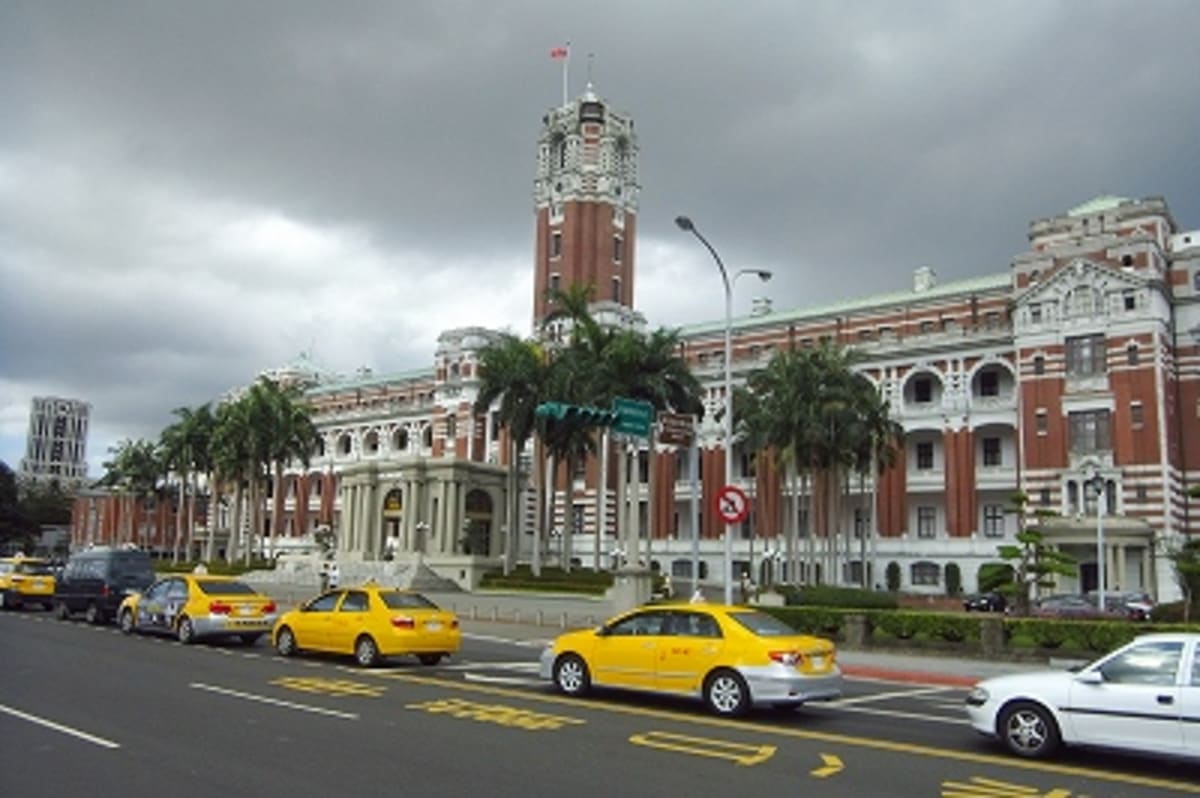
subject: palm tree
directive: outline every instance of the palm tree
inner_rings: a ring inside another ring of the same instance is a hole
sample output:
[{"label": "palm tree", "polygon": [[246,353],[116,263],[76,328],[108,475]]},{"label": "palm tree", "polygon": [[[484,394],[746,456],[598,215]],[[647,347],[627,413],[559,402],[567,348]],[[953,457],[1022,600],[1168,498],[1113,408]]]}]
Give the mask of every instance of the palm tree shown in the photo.
[{"label": "palm tree", "polygon": [[178,511],[176,515],[176,527],[172,558],[173,562],[179,562],[181,545],[185,544],[183,531],[185,524],[184,506],[186,502],[186,550],[190,558],[193,548],[194,536],[196,495],[198,491],[199,474],[206,469],[213,421],[209,404],[196,408],[179,407],[172,411],[178,420],[164,429],[160,437],[160,446],[167,470],[178,477]]},{"label": "palm tree", "polygon": [[539,343],[506,333],[480,350],[480,388],[473,410],[477,414],[485,414],[498,399],[497,420],[508,432],[508,478],[509,482],[505,550],[503,565],[505,575],[511,572],[516,560],[520,528],[520,455],[535,432],[535,410],[544,395],[546,376],[546,354]]},{"label": "palm tree", "polygon": [[163,468],[157,447],[154,443],[143,439],[133,441],[125,439],[109,449],[112,459],[103,464],[106,471],[101,484],[115,489],[122,498],[122,518],[121,527],[118,531],[118,543],[135,542],[136,537],[135,518],[136,509],[146,497],[153,494]]},{"label": "palm tree", "polygon": [[[216,504],[221,499],[224,486],[233,486],[233,509],[226,553],[226,560],[231,563],[238,559],[245,487],[252,474],[253,451],[251,443],[252,425],[247,405],[240,401],[229,401],[220,405],[215,414],[215,424],[212,439],[212,461],[215,487],[212,513],[215,519]],[[215,520],[210,525],[210,543],[215,536]]]},{"label": "palm tree", "polygon": [[[302,392],[297,385],[284,387],[273,381],[262,379],[259,384],[258,401],[263,402],[265,428],[261,430],[264,448],[274,472],[272,522],[270,531],[272,538],[283,533],[284,504],[283,471],[288,462],[299,461],[306,470],[319,440],[319,434],[312,420],[312,408],[302,401]],[[269,542],[267,548],[273,551],[274,547]]]}]

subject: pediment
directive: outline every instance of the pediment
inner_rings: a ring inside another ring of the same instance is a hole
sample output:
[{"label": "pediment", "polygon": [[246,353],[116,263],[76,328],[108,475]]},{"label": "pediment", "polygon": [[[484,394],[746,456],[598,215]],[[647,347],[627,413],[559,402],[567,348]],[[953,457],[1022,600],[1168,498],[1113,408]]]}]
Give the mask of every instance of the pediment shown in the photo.
[{"label": "pediment", "polygon": [[1137,274],[1095,263],[1087,259],[1080,258],[1074,260],[1053,272],[1048,278],[1031,285],[1015,299],[1018,306],[1051,301],[1061,302],[1073,291],[1079,288],[1090,288],[1099,290],[1104,296],[1130,289],[1142,288],[1145,284],[1145,279]]}]

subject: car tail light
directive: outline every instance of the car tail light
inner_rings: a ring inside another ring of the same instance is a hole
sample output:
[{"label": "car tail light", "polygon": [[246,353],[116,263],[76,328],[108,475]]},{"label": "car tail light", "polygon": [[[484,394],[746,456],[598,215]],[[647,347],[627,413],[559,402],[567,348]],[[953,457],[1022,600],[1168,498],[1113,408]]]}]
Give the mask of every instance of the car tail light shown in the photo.
[{"label": "car tail light", "polygon": [[771,651],[768,655],[770,659],[789,667],[794,666],[803,661],[803,655],[796,651]]},{"label": "car tail light", "polygon": [[100,592],[101,597],[108,597],[110,591],[108,585],[102,585]]},{"label": "car tail light", "polygon": [[275,602],[271,601],[263,606],[263,613],[268,614],[275,613],[277,608]]},{"label": "car tail light", "polygon": [[391,625],[398,629],[415,629],[415,620],[410,616],[395,616],[391,618]]},{"label": "car tail light", "polygon": [[209,612],[212,614],[223,615],[232,613],[232,605],[225,602],[215,601],[210,603],[209,608]]}]

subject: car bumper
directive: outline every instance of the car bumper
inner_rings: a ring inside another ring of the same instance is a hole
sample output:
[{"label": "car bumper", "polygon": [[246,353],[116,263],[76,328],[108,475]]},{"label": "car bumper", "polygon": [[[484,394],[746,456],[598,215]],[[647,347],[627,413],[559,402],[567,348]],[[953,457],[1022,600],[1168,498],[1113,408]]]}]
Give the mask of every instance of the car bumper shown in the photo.
[{"label": "car bumper", "polygon": [[197,637],[203,637],[248,634],[263,634],[270,633],[278,615],[268,615],[245,618],[223,615],[210,615],[192,618],[193,628]]},{"label": "car bumper", "polygon": [[557,655],[552,647],[545,647],[541,653],[539,661],[539,677],[544,680],[552,680],[553,676],[553,666]]},{"label": "car bumper", "polygon": [[829,671],[818,675],[807,675],[782,665],[774,665],[760,668],[740,668],[740,673],[745,678],[755,705],[799,704],[811,701],[831,700],[843,696],[843,676],[836,666]]},{"label": "car bumper", "polygon": [[996,737],[996,716],[995,707],[989,702],[981,705],[966,704],[966,712],[969,724],[978,732],[989,737]]}]

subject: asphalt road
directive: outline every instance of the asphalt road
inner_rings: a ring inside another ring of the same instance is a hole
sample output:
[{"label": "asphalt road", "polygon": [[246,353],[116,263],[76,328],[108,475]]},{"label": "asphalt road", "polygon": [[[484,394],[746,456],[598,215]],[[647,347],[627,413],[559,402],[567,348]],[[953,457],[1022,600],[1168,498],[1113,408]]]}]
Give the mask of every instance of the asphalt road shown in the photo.
[{"label": "asphalt road", "polygon": [[169,796],[173,797],[377,795],[392,791],[433,795],[541,795],[602,796],[754,794],[760,795],[1017,796],[1067,797],[1200,795],[1200,766],[1076,751],[1046,765],[1017,761],[971,731],[963,719],[960,688],[849,680],[846,699],[786,713],[762,712],[734,721],[713,718],[696,703],[608,693],[582,700],[562,698],[535,680],[539,641],[514,639],[501,624],[466,621],[467,638],[461,655],[433,668],[403,658],[366,671],[338,658],[278,658],[267,645],[203,644],[187,647],[166,639],[122,636],[115,628],[52,620],[48,613],[0,613],[0,795]]}]

